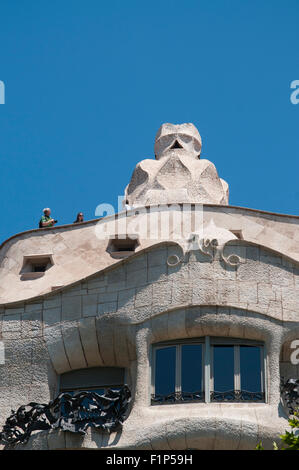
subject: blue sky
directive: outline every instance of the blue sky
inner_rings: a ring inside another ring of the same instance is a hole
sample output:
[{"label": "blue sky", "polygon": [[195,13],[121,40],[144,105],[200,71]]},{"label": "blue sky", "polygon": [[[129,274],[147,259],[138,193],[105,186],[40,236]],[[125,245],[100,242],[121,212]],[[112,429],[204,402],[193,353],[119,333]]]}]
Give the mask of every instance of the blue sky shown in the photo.
[{"label": "blue sky", "polygon": [[230,204],[283,213],[298,214],[299,132],[299,105],[292,105],[290,83],[299,78],[299,1],[253,0],[150,0],[92,0],[78,1],[2,0],[0,4],[0,78],[6,85],[6,104],[0,106],[0,201],[1,211],[0,242],[18,232],[37,227],[42,208],[48,205],[61,224],[73,222],[77,211],[84,211],[85,220],[95,218],[95,207],[102,202],[117,204],[117,196],[123,194],[137,161],[154,156],[153,149],[155,134],[162,122],[193,122],[198,128],[203,140],[202,156],[214,162],[219,174],[230,184]]}]

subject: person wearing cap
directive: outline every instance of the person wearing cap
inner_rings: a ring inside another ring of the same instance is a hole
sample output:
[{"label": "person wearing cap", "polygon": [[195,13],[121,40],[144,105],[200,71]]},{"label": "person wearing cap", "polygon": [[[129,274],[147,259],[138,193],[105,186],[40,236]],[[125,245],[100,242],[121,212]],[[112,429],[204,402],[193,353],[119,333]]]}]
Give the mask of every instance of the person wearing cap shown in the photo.
[{"label": "person wearing cap", "polygon": [[44,208],[43,211],[44,215],[41,218],[39,224],[39,228],[53,227],[57,221],[58,220],[54,220],[50,215],[51,213],[51,209],[49,208]]}]

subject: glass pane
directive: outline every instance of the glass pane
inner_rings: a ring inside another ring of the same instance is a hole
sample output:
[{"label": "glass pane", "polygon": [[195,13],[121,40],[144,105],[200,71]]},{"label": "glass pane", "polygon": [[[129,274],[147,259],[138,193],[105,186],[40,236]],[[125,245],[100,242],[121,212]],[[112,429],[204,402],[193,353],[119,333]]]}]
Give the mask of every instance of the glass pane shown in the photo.
[{"label": "glass pane", "polygon": [[220,346],[216,345],[213,347],[214,357],[214,391],[222,392],[232,390],[234,390],[234,346]]},{"label": "glass pane", "polygon": [[167,395],[175,392],[175,375],[176,351],[176,347],[165,347],[167,348],[156,349],[156,359],[155,382],[155,394]]},{"label": "glass pane", "polygon": [[183,345],[182,348],[182,392],[197,392],[202,390],[202,344],[197,345],[195,344],[193,345]]},{"label": "glass pane", "polygon": [[260,354],[261,348],[256,346],[240,346],[240,361],[241,383],[241,389],[252,392],[261,392],[261,367]]},{"label": "glass pane", "polygon": [[[82,388],[78,389],[80,388],[69,391],[71,390],[65,390],[67,391],[62,390],[60,393],[67,393],[73,396],[75,394],[77,394],[81,392],[94,392],[100,395],[104,395],[105,393],[105,389],[103,388]],[[116,387],[112,389],[115,390],[119,390],[119,387]]]}]

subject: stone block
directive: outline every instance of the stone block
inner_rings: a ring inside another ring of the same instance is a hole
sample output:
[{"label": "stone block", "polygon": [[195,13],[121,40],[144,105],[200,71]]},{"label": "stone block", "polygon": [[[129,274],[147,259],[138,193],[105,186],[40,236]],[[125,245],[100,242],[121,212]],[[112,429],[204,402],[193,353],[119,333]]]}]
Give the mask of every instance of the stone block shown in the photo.
[{"label": "stone block", "polygon": [[140,255],[132,260],[126,263],[126,276],[127,280],[129,278],[131,274],[135,273],[136,271],[145,270],[147,269],[147,253]]},{"label": "stone block", "polygon": [[16,308],[5,308],[5,316],[16,316],[20,315],[24,313],[24,306]]},{"label": "stone block", "polygon": [[96,327],[95,318],[91,317],[85,318],[80,319],[78,323],[80,335],[84,353],[87,363],[88,367],[99,366],[103,365],[103,361],[100,355],[97,337],[96,331]]},{"label": "stone block", "polygon": [[186,313],[184,309],[181,309],[177,310],[173,310],[169,312],[168,313],[168,337],[173,339],[178,338],[183,338],[187,336],[185,321]]},{"label": "stone block", "polygon": [[2,337],[5,339],[16,339],[21,338],[21,314],[15,314],[7,315],[5,314],[3,318],[2,327]]},{"label": "stone block", "polygon": [[34,311],[29,313],[29,312],[22,315],[22,336],[24,337],[28,337],[38,336],[42,334],[42,312],[40,311]]},{"label": "stone block", "polygon": [[199,308],[192,308],[190,309],[186,309],[185,314],[185,327],[187,335],[191,337],[199,337],[204,336],[204,333],[202,323],[202,316],[201,309]]},{"label": "stone block", "polygon": [[238,282],[239,298],[234,300],[236,303],[238,300],[242,303],[248,303],[257,304],[258,302],[258,294],[257,283],[252,281],[253,282],[248,282],[244,281],[246,282]]},{"label": "stone block", "polygon": [[166,267],[167,265],[167,259],[168,255],[166,247],[162,247],[162,248],[151,251],[148,254],[148,266],[149,268],[161,266],[162,267]]},{"label": "stone block", "polygon": [[269,265],[265,263],[261,263],[257,261],[247,260],[246,264],[242,264],[238,267],[237,274],[237,279],[241,281],[250,281],[263,282],[268,284],[271,283]]},{"label": "stone block", "polygon": [[167,263],[152,267],[149,267],[148,270],[148,282],[150,283],[154,282],[167,280]]},{"label": "stone block", "polygon": [[168,339],[168,313],[163,313],[165,314],[158,315],[152,318],[151,321],[152,328],[151,330],[152,338],[152,342],[155,342],[164,341]]},{"label": "stone block", "polygon": [[74,322],[75,323],[69,324],[62,324],[62,333],[65,349],[68,359],[70,365],[72,369],[77,369],[84,368],[87,366],[83,351],[81,340],[79,332],[78,324]]},{"label": "stone block", "polygon": [[82,296],[82,309],[83,317],[95,316],[97,313],[97,305],[98,295],[96,294],[91,294],[87,295]]},{"label": "stone block", "polygon": [[96,328],[98,341],[100,352],[101,357],[105,366],[115,366],[116,362],[114,350],[114,330],[115,326],[113,317],[110,319],[106,318],[101,319],[101,317],[96,319]]},{"label": "stone block", "polygon": [[150,319],[152,312],[152,308],[150,304],[149,306],[145,306],[137,308],[138,307],[136,307],[127,314],[127,318],[131,321],[135,323],[140,323]]},{"label": "stone block", "polygon": [[118,310],[120,310],[134,308],[135,296],[136,289],[127,289],[125,290],[119,291],[118,296]]},{"label": "stone block", "polygon": [[192,302],[194,304],[207,304],[211,303],[215,304],[217,302],[216,289],[216,284],[213,280],[209,279],[198,279],[193,281]]},{"label": "stone block", "polygon": [[192,285],[191,281],[187,281],[183,283],[173,283],[172,286],[172,295],[171,300],[172,306],[188,305],[192,303]]},{"label": "stone block", "polygon": [[37,311],[40,312],[42,310],[43,306],[43,304],[39,302],[40,303],[30,303],[25,305],[25,313],[29,313]]},{"label": "stone block", "polygon": [[52,326],[45,329],[44,334],[45,341],[47,346],[51,361],[56,372],[59,374],[70,370],[70,365],[68,359],[66,355],[60,327],[61,326]]},{"label": "stone block", "polygon": [[171,303],[172,287],[172,283],[171,283],[167,281],[159,282],[153,284],[153,305],[165,306],[169,306]]},{"label": "stone block", "polygon": [[106,302],[108,303],[98,304],[97,312],[99,315],[111,313],[115,313],[117,309],[117,302]]},{"label": "stone block", "polygon": [[135,271],[129,272],[128,271],[126,282],[126,287],[129,288],[141,286],[146,284],[147,282],[147,271],[146,267]]},{"label": "stone block", "polygon": [[68,321],[75,320],[81,318],[82,312],[82,301],[81,296],[77,296],[69,297],[62,296],[62,321]]},{"label": "stone block", "polygon": [[209,279],[213,279],[214,275],[214,263],[211,263],[210,260],[206,262],[200,262],[190,263],[189,270],[190,279],[193,280],[198,280],[202,278]]},{"label": "stone block", "polygon": [[238,303],[239,301],[239,293],[238,284],[236,284],[236,282],[228,280],[218,280],[217,283],[217,304],[221,305],[226,304]]},{"label": "stone block", "polygon": [[59,307],[61,306],[61,295],[56,295],[55,297],[51,297],[44,300],[43,305],[44,309]]},{"label": "stone block", "polygon": [[56,323],[60,323],[61,319],[61,307],[54,307],[56,308],[52,308],[44,309],[43,314],[43,323],[45,328],[52,326]]},{"label": "stone block", "polygon": [[120,367],[124,367],[128,365],[129,363],[129,355],[127,343],[127,329],[128,327],[124,325],[117,325],[114,329],[114,345],[116,364]]},{"label": "stone block", "polygon": [[118,293],[116,292],[111,292],[107,293],[99,294],[98,299],[98,303],[104,303],[113,302],[117,301]]},{"label": "stone block", "polygon": [[282,286],[293,286],[294,284],[294,278],[292,270],[285,267],[283,267],[279,265],[269,264],[268,266],[270,279],[272,284]]},{"label": "stone block", "polygon": [[[276,301],[270,300],[268,310],[268,314],[272,317],[282,320],[283,314],[282,304],[280,301]],[[299,318],[299,314],[298,312],[298,316]]]},{"label": "stone block", "polygon": [[136,289],[135,302],[135,307],[140,307],[147,306],[151,305],[152,301],[153,293],[152,285],[146,285]]},{"label": "stone block", "polygon": [[98,278],[94,278],[87,281],[88,290],[94,290],[92,289],[102,288],[107,286],[107,280],[105,277],[102,277]]},{"label": "stone block", "polygon": [[107,284],[108,286],[112,284],[117,284],[121,282],[126,280],[126,270],[124,266],[118,266],[118,267],[111,271],[107,273]]}]

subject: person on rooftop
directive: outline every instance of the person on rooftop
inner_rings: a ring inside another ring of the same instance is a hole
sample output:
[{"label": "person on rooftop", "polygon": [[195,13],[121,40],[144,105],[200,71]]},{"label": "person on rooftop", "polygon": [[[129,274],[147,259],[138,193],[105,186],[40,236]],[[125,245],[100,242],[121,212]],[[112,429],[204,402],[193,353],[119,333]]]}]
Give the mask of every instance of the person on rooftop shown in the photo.
[{"label": "person on rooftop", "polygon": [[84,216],[82,212],[79,212],[77,215],[77,217],[75,221],[72,223],[80,223],[84,221]]},{"label": "person on rooftop", "polygon": [[41,218],[39,224],[39,228],[53,227],[57,222],[57,220],[55,220],[50,216],[51,212],[51,209],[49,208],[44,208],[43,211],[44,215]]}]

